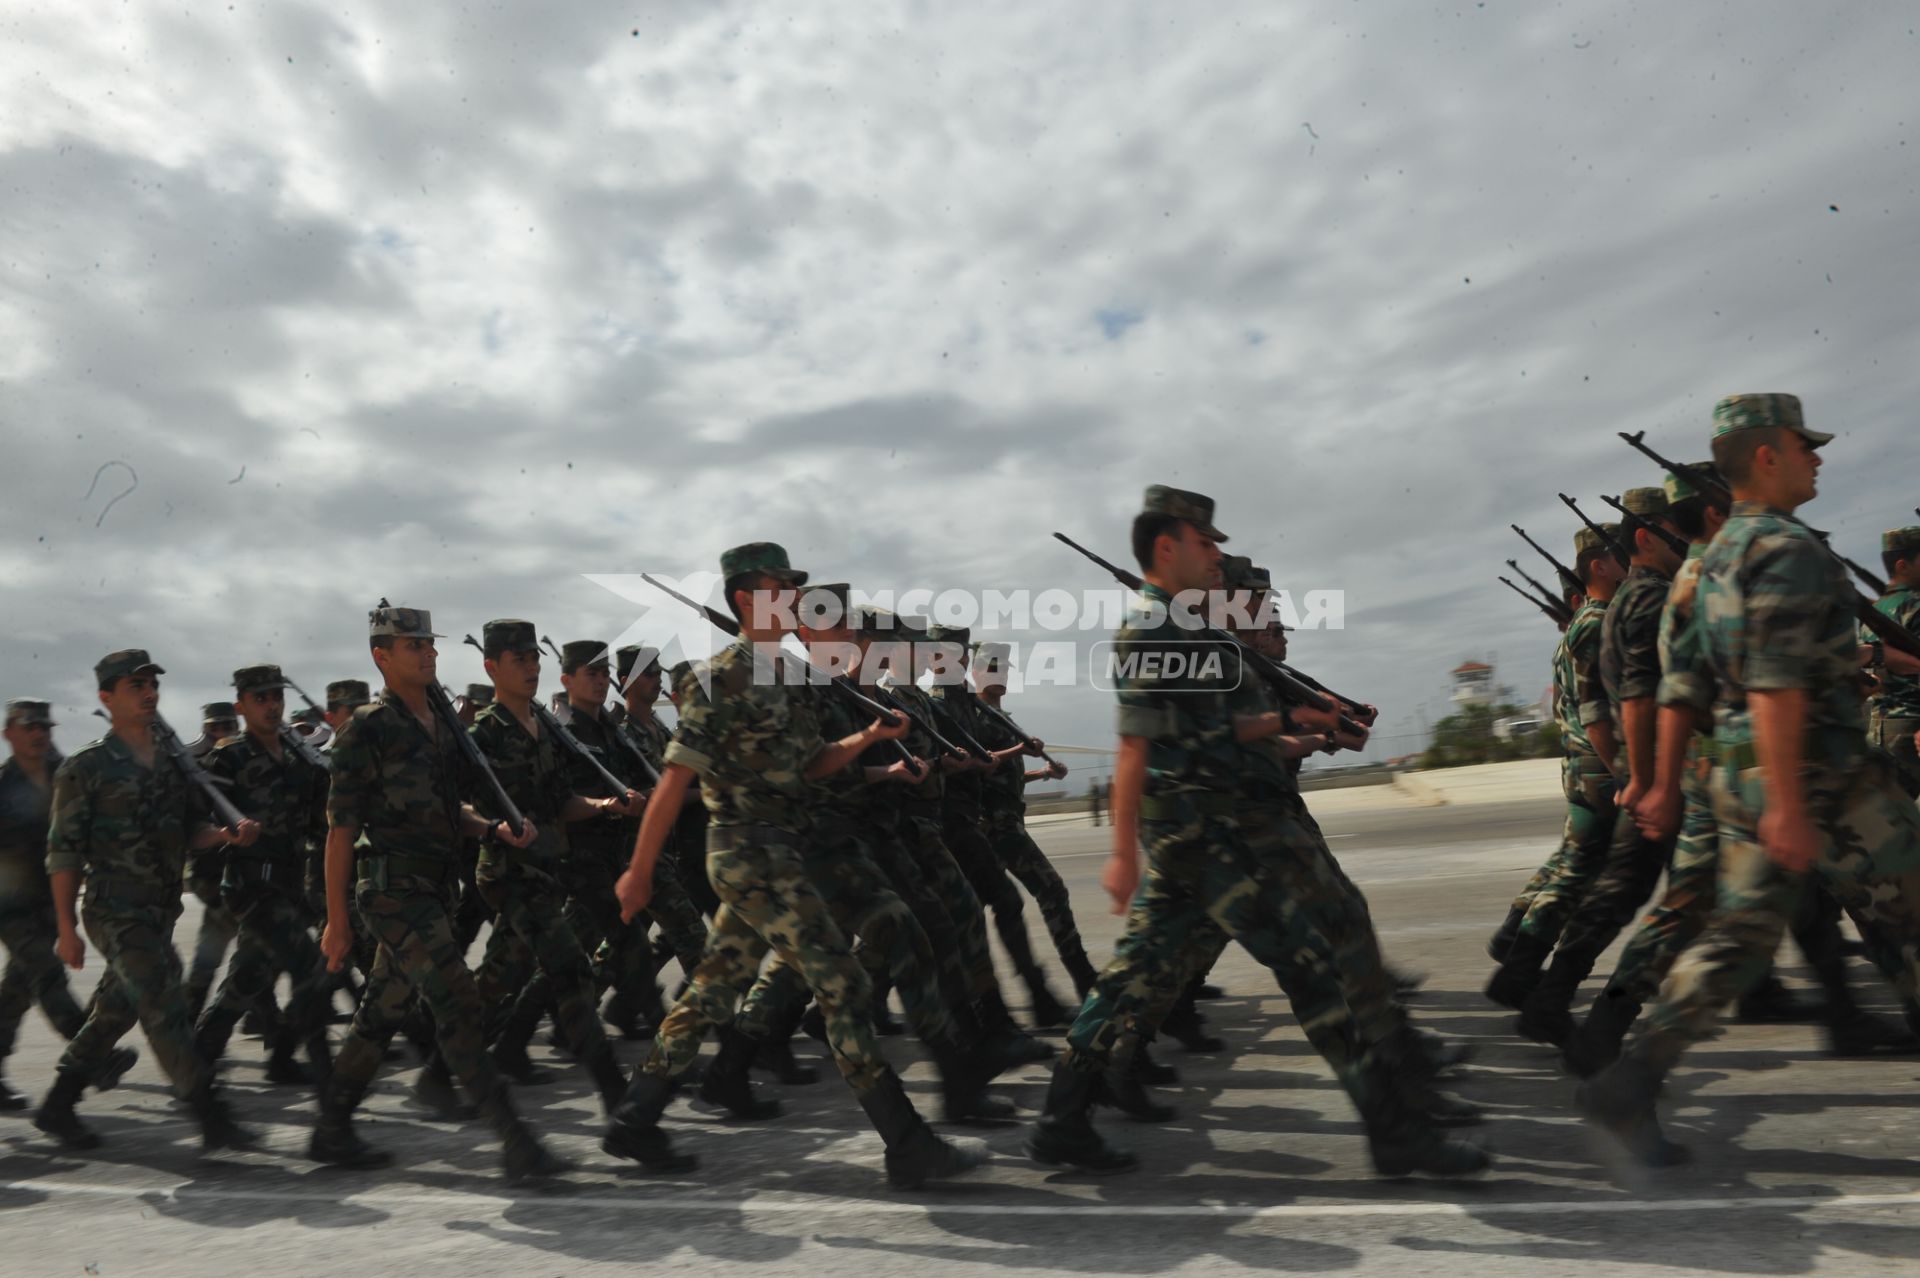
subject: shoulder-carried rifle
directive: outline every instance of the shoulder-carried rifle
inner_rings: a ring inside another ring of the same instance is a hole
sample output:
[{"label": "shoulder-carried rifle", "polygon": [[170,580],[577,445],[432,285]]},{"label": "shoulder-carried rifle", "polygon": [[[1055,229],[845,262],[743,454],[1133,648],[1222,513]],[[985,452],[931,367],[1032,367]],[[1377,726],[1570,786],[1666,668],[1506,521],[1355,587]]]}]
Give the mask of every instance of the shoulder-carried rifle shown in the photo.
[{"label": "shoulder-carried rifle", "polygon": [[1570,617],[1562,612],[1559,608],[1543,601],[1502,575],[1498,577],[1500,581],[1544,613],[1559,626],[1564,626],[1570,623]]},{"label": "shoulder-carried rifle", "polygon": [[1584,594],[1585,587],[1576,574],[1536,542],[1518,524],[1510,524],[1510,528],[1524,540],[1554,568],[1566,592]]},{"label": "shoulder-carried rifle", "polygon": [[1558,497],[1568,508],[1572,510],[1585,526],[1601,539],[1619,565],[1623,572],[1631,570],[1630,554],[1627,548],[1614,536],[1586,516],[1574,499],[1564,493],[1558,493]]},{"label": "shoulder-carried rifle", "polygon": [[[536,698],[529,700],[531,713],[543,732],[547,733],[563,753],[587,765],[598,777],[611,797],[623,798],[630,788],[611,773],[590,750]],[[484,646],[469,633],[463,638],[465,642],[484,652]]]}]

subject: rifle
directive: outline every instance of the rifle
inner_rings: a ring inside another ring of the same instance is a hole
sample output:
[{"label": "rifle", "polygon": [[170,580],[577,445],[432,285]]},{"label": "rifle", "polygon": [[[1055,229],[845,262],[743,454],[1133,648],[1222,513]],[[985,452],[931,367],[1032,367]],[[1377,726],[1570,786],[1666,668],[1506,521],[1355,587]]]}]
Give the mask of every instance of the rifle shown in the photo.
[{"label": "rifle", "polygon": [[525,818],[503,786],[484,755],[473,741],[467,729],[460,723],[448,690],[437,682],[430,682],[426,687],[425,694],[430,709],[443,728],[454,736],[468,765],[484,779],[495,801],[499,804],[511,832],[517,838],[526,826]]},{"label": "rifle", "polygon": [[866,685],[874,689],[877,701],[906,718],[911,725],[929,737],[938,749],[945,753],[958,757],[966,756],[969,752],[965,747],[956,744],[940,733],[930,719],[923,719],[900,700],[894,690],[877,682]]},{"label": "rifle", "polygon": [[202,792],[220,818],[223,826],[231,832],[236,832],[240,822],[247,819],[226,796],[163,718],[156,713],[151,725],[151,732],[156,742],[180,770],[187,781]]},{"label": "rifle", "polygon": [[1629,510],[1615,497],[1602,495],[1600,499],[1622,515],[1623,527],[1627,529],[1645,529],[1662,541],[1673,553],[1685,559],[1689,543],[1665,528]]},{"label": "rifle", "polygon": [[[990,762],[993,754],[968,731],[963,723],[936,699],[931,699],[936,708],[936,713],[944,713],[945,719],[949,726],[961,739],[962,752],[971,755],[980,762]],[[971,694],[970,687],[965,693]],[[961,682],[964,686],[964,674]]]},{"label": "rifle", "polygon": [[1603,542],[1624,572],[1631,569],[1630,554],[1617,539],[1587,517],[1580,509],[1574,499],[1563,493],[1558,493],[1559,499],[1573,511],[1587,528],[1601,538]]},{"label": "rifle", "polygon": [[[836,692],[858,709],[890,727],[902,723],[902,714],[883,705],[863,694],[845,674],[834,674],[828,683]],[[736,638],[741,634],[741,626],[735,619],[688,597],[644,573],[642,579],[672,598],[699,612],[715,627]],[[912,755],[896,738],[892,743],[902,760],[911,763]]]},{"label": "rifle", "polygon": [[1516,561],[1510,558],[1505,561],[1514,572],[1522,577],[1531,585],[1541,598],[1553,601],[1558,611],[1570,619],[1573,611],[1563,600],[1556,596],[1537,580],[1520,568]]},{"label": "rifle", "polygon": [[[611,773],[588,748],[577,739],[538,699],[529,700],[531,713],[543,732],[547,733],[563,753],[587,765],[598,774],[603,786],[607,787],[613,797],[624,798],[630,788]],[[470,634],[463,637],[465,642],[484,652],[484,646]]]},{"label": "rifle", "polygon": [[[284,745],[295,752],[307,763],[324,771],[329,771],[327,760],[318,750],[293,730],[291,725],[282,723],[279,734]],[[309,708],[324,715],[324,711],[293,681],[283,675],[283,681],[298,694]]]},{"label": "rifle", "polygon": [[[1196,632],[1201,638],[1230,645],[1239,655],[1244,665],[1254,670],[1284,697],[1297,704],[1304,704],[1315,710],[1338,713],[1340,730],[1365,737],[1367,730],[1342,709],[1342,705],[1358,708],[1356,703],[1320,688],[1284,664],[1266,657],[1229,632],[1213,627],[1202,627]],[[1129,589],[1139,591],[1144,583],[1139,576],[1106,560],[1057,530],[1052,536],[1106,570],[1118,581]]]},{"label": "rifle", "polygon": [[[1713,496],[1717,503],[1730,510],[1734,501],[1730,488],[1715,476],[1665,458],[1644,442],[1644,431],[1636,433],[1617,432],[1626,443],[1671,473]],[[1920,660],[1920,637],[1881,612],[1855,588],[1855,617],[1883,643]],[[1831,547],[1827,533],[1809,527],[1828,553],[1878,594],[1886,594],[1887,582]]]},{"label": "rifle", "polygon": [[629,756],[642,770],[649,782],[650,786],[657,786],[661,779],[659,774],[636,741],[628,735],[627,728],[635,716],[629,715],[627,719],[613,728],[613,736],[623,747]]},{"label": "rifle", "polygon": [[1585,587],[1575,573],[1564,565],[1536,542],[1518,524],[1510,524],[1510,528],[1524,540],[1554,568],[1567,592],[1585,594]]},{"label": "rifle", "polygon": [[1520,587],[1504,576],[1499,576],[1499,580],[1544,613],[1558,626],[1563,627],[1570,623],[1570,618],[1557,608],[1549,605]]},{"label": "rifle", "polygon": [[1033,754],[1042,759],[1050,765],[1055,765],[1055,760],[1043,749],[1036,749],[1039,743],[1037,738],[1025,732],[1001,709],[985,701],[974,689],[968,688],[968,695],[972,697],[976,708],[987,715],[1020,741],[1026,753]]}]

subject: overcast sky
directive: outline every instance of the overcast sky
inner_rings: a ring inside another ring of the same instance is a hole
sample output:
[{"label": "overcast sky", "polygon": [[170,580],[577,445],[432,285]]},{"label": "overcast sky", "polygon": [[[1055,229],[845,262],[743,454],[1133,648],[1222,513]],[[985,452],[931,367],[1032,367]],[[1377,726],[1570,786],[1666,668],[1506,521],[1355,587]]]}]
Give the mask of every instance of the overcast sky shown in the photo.
[{"label": "overcast sky", "polygon": [[[1105,583],[1047,534],[1060,528],[1119,560],[1144,485],[1167,481],[1215,496],[1220,526],[1289,588],[1345,590],[1347,629],[1295,637],[1295,664],[1384,711],[1382,735],[1400,742],[1444,710],[1447,670],[1489,656],[1526,700],[1546,685],[1552,628],[1496,582],[1517,521],[1568,554],[1573,523],[1557,502],[1659,480],[1613,433],[1641,429],[1672,454],[1703,457],[1712,401],[1733,390],[1793,390],[1835,441],[1810,516],[1859,559],[1916,504],[1916,18],[1905,4],[1280,4],[440,5],[179,4],[75,12],[67,3],[0,4],[0,429],[5,436],[3,693],[52,697],[68,750],[91,736],[92,662],[109,648],[144,645],[168,670],[163,708],[184,731],[237,665],[276,659],[308,687],[367,673],[365,612],[379,596],[434,610],[447,683],[481,677],[458,636],[496,615],[526,616],[556,638],[612,637],[634,610],[582,574],[706,570],[730,543],[778,539],[801,566],[869,588],[1084,588]],[[1015,707],[1027,728],[1055,741],[1111,743],[1111,697],[1089,689],[1046,689]]]}]

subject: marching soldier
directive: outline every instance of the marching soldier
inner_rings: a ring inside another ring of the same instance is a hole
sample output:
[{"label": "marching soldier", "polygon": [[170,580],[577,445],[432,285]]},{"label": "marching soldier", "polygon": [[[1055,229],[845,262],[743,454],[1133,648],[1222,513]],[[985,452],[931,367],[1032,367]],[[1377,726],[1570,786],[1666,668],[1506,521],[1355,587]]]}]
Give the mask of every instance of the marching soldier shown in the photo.
[{"label": "marching soldier", "polygon": [[[1916,750],[1916,732],[1920,732],[1920,661],[1896,650],[1889,650],[1863,626],[1860,639],[1871,651],[1869,663],[1877,677],[1877,688],[1869,703],[1869,740],[1892,756],[1898,764],[1903,784],[1910,795],[1920,798],[1920,754]],[[1879,611],[1913,632],[1920,632],[1920,525],[1889,530],[1882,537],[1882,559],[1889,590],[1874,604]]]},{"label": "marching soldier", "polygon": [[1581,1090],[1585,1113],[1643,1162],[1663,1166],[1689,1158],[1661,1132],[1654,1105],[1664,1078],[1690,1045],[1709,1035],[1721,1010],[1764,973],[1812,875],[1821,879],[1885,953],[1899,955],[1901,993],[1911,999],[1920,980],[1920,908],[1912,889],[1920,874],[1920,813],[1899,783],[1893,762],[1867,743],[1852,589],[1840,564],[1794,512],[1816,495],[1819,451],[1833,436],[1807,428],[1798,398],[1778,393],[1723,398],[1714,409],[1713,457],[1735,498],[1729,520],[1702,557],[1696,606],[1702,674],[1712,682],[1718,764],[1712,776],[1712,803],[1720,842],[1717,902],[1708,927],[1675,961],[1638,1041]]},{"label": "marching soldier", "polygon": [[[196,1021],[203,1011],[221,966],[238,933],[238,924],[221,899],[222,858],[216,850],[210,853],[188,853],[186,887],[202,904],[203,911],[186,982],[189,1013]],[[188,744],[188,748],[203,765],[218,743],[239,731],[234,704],[224,701],[204,704],[201,736]]]},{"label": "marching soldier", "polygon": [[0,977],[0,1111],[27,1109],[29,1101],[6,1085],[3,1072],[24,1016],[37,1003],[61,1038],[71,1040],[84,1024],[85,1014],[71,993],[64,969],[54,952],[56,929],[51,885],[46,868],[47,835],[53,780],[62,758],[52,744],[53,721],[48,702],[34,699],[18,699],[7,702],[4,731],[11,757],[0,768],[0,947],[6,954],[5,974]]},{"label": "marching soldier", "polygon": [[[85,951],[81,925],[107,965],[82,1026],[56,1065],[56,1080],[33,1121],[68,1148],[93,1149],[101,1139],[81,1122],[73,1108],[85,1086],[113,1070],[116,1043],[138,1021],[177,1097],[186,1100],[198,1121],[206,1150],[251,1147],[254,1138],[233,1119],[194,1043],[172,928],[181,911],[181,888],[188,854],[228,843],[250,846],[261,830],[250,817],[230,831],[205,823],[198,796],[181,767],[163,754],[154,732],[162,669],[140,648],[111,652],[93,667],[111,730],[64,761],[55,776],[47,857],[57,921],[56,954],[72,969],[82,968]],[[86,888],[84,906],[75,911],[83,880]]]},{"label": "marching soldier", "polygon": [[460,800],[464,760],[452,728],[435,714],[427,698],[437,686],[437,655],[429,612],[382,605],[369,613],[369,645],[386,687],[377,699],[356,711],[333,745],[326,854],[327,920],[321,942],[331,970],[340,970],[352,948],[356,918],[378,942],[374,967],[321,1099],[320,1115],[307,1152],[316,1161],[366,1168],[384,1166],[391,1157],[365,1144],[352,1129],[351,1116],[382,1062],[386,1046],[405,1018],[416,989],[428,1004],[447,1067],[501,1135],[509,1179],[556,1174],[568,1166],[547,1152],[519,1117],[482,1041],[484,1007],[455,942],[450,915],[461,837],[489,836],[508,847],[526,848],[540,833],[530,821],[515,835],[503,820],[488,820]]}]

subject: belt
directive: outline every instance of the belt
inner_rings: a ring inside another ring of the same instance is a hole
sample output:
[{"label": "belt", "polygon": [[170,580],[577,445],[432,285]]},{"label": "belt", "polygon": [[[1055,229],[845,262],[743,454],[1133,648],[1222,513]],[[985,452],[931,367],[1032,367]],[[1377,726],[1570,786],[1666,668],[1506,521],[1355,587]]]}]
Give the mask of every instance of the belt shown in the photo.
[{"label": "belt", "polygon": [[801,841],[799,836],[792,831],[768,824],[750,824],[746,825],[711,825],[707,828],[707,852],[728,851],[751,845],[763,845],[798,846]]},{"label": "belt", "polygon": [[1140,801],[1139,816],[1141,820],[1158,821],[1170,821],[1181,820],[1191,814],[1230,817],[1242,810],[1244,804],[1237,796],[1211,791],[1193,791],[1162,795],[1144,795]]},{"label": "belt", "polygon": [[359,857],[356,863],[356,871],[363,875],[374,867],[374,863],[383,863],[389,882],[396,877],[411,877],[428,880],[437,884],[445,884],[456,877],[457,869],[451,860],[398,854],[367,853]]},{"label": "belt", "polygon": [[179,889],[110,878],[89,878],[86,887],[87,904],[106,903],[145,907],[178,907],[180,899]]},{"label": "belt", "polygon": [[230,856],[227,862],[225,877],[227,881],[237,883],[267,883],[277,879],[286,880],[300,873],[300,866],[266,858]]}]

